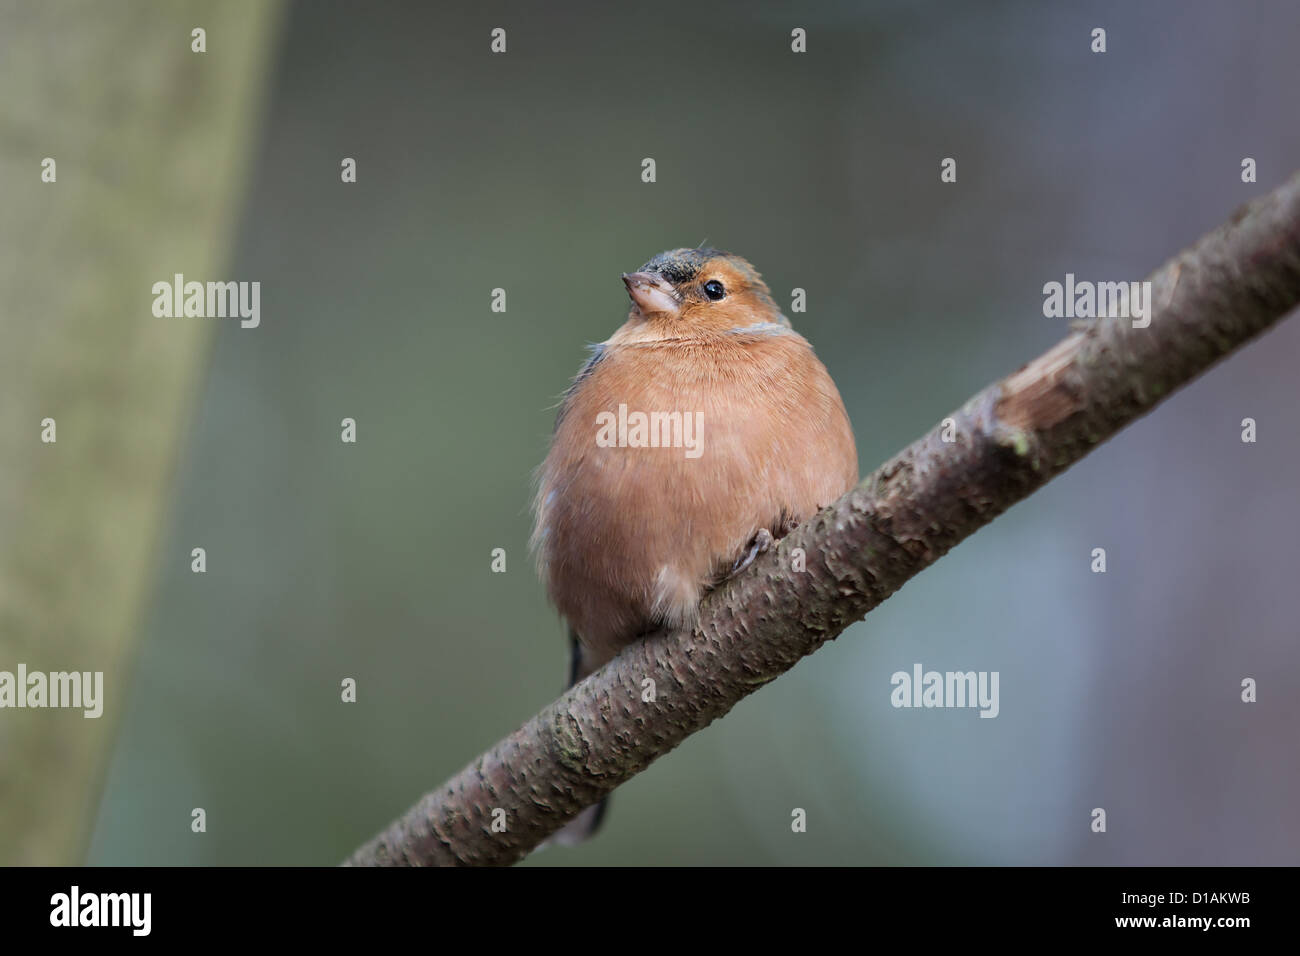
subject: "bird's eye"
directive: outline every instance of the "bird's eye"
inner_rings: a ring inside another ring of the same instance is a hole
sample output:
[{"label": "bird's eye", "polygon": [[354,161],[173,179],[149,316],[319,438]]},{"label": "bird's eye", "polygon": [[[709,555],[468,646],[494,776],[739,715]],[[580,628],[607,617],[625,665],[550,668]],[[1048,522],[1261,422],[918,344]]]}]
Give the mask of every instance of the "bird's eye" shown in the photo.
[{"label": "bird's eye", "polygon": [[703,289],[705,294],[710,300],[715,301],[723,299],[726,295],[726,291],[722,283],[717,280],[710,280],[704,284]]}]

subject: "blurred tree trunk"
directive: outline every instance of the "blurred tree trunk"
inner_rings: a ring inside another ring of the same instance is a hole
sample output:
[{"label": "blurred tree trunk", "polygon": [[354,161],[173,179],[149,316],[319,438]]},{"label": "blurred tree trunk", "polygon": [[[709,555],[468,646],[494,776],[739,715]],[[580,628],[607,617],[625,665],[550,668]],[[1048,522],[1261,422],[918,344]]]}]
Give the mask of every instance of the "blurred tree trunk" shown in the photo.
[{"label": "blurred tree trunk", "polygon": [[[281,6],[274,2],[126,2],[109,5],[57,0],[0,6],[0,174],[3,215],[0,240],[0,671],[104,671],[103,717],[87,720],[80,710],[0,709],[0,865],[79,863],[88,838],[115,732],[125,710],[130,666],[156,561],[189,561],[188,554],[158,555],[155,549],[169,508],[172,472],[204,366],[214,320],[153,317],[151,285],[181,272],[198,280],[240,278],[223,274]],[[188,833],[188,808],[177,807],[176,819],[159,824]],[[206,53],[191,52],[191,30],[206,30]],[[57,442],[42,443],[40,422],[56,420]],[[41,182],[44,158],[56,160],[56,183]]]}]

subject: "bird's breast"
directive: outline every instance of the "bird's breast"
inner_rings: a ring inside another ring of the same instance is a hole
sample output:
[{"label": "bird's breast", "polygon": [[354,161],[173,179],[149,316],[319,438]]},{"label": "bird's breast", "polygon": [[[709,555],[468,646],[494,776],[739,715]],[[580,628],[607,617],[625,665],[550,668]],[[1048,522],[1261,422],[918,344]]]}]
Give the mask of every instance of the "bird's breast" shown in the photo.
[{"label": "bird's breast", "polygon": [[540,475],[536,532],[549,593],[584,642],[611,654],[654,622],[682,623],[691,619],[703,588],[728,567],[760,527],[776,531],[783,516],[800,521],[840,495],[857,479],[856,449],[842,402],[827,373],[802,337],[789,333],[709,342],[608,347],[568,397]]}]

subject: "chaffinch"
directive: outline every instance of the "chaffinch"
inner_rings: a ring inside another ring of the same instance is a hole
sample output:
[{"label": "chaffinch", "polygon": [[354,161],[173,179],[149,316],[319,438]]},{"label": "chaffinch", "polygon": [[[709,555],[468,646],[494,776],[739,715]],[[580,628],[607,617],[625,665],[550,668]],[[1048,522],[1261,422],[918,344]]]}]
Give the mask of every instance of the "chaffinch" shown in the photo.
[{"label": "chaffinch", "polygon": [[[692,626],[703,592],[744,567],[783,534],[849,490],[859,478],[856,448],[849,420],[837,389],[808,342],[792,329],[758,272],[744,259],[709,247],[666,251],[623,279],[632,304],[628,319],[607,341],[596,346],[561,401],[549,452],[539,471],[532,542],[548,595],[569,625],[572,647],[571,681],[577,682],[607,662],[624,646],[663,626]],[[595,829],[604,807],[592,807],[559,833],[558,842],[575,843]]]}]

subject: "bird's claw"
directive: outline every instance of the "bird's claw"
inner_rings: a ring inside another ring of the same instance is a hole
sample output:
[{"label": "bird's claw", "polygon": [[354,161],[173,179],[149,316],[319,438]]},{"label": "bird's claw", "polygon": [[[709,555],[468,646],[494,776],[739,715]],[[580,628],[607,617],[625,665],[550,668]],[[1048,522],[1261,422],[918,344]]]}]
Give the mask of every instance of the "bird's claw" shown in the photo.
[{"label": "bird's claw", "polygon": [[755,535],[747,552],[738,557],[733,565],[730,576],[738,575],[751,565],[758,556],[771,548],[774,542],[774,538],[769,530],[761,527]]}]

